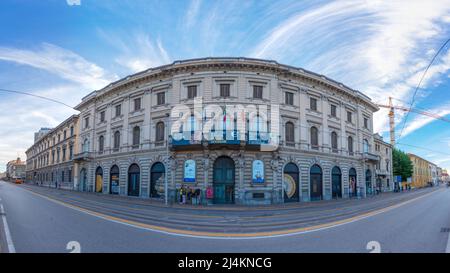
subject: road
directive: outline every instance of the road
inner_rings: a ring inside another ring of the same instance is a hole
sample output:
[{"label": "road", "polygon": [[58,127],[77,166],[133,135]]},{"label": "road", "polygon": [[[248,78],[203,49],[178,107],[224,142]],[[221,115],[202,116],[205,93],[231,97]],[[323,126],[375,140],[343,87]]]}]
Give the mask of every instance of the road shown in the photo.
[{"label": "road", "polygon": [[[450,189],[440,188],[413,196],[404,203],[399,203],[383,211],[377,208],[377,212],[357,219],[352,215],[351,221],[345,221],[338,224],[294,234],[249,238],[213,238],[185,235],[170,234],[138,227],[127,222],[100,216],[91,211],[83,211],[60,201],[32,192],[29,188],[0,181],[0,203],[4,209],[4,214],[14,248],[16,252],[70,252],[65,248],[70,241],[78,241],[82,252],[204,252],[208,253],[227,252],[370,252],[365,248],[371,240],[379,243],[381,252],[445,252],[449,250],[450,210]],[[0,222],[0,230],[3,252],[7,248],[4,222]],[[373,201],[364,199],[356,201],[362,204],[381,204],[381,199]],[[257,221],[250,216],[245,215],[250,222]],[[354,203],[343,203],[355,207]],[[293,211],[302,211],[302,209],[289,209]],[[258,222],[266,221],[263,216]],[[320,215],[320,210],[313,213]],[[286,212],[288,218],[293,216]],[[320,204],[316,203],[320,209]]]}]

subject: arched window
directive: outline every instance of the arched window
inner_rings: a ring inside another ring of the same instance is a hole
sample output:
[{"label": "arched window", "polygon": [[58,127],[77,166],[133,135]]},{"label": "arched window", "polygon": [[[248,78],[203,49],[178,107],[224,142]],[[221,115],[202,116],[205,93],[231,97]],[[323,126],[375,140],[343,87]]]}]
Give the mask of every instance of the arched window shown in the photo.
[{"label": "arched window", "polygon": [[135,126],[133,129],[133,143],[132,141],[133,148],[137,148],[139,146],[140,142],[140,128],[139,126]]},{"label": "arched window", "polygon": [[295,135],[294,124],[291,122],[287,122],[285,126],[285,139],[287,144],[293,145],[295,141]]},{"label": "arched window", "polygon": [[369,144],[367,139],[364,139],[363,142],[363,151],[364,153],[368,153],[369,151]]},{"label": "arched window", "polygon": [[114,150],[118,150],[120,146],[120,132],[118,131],[117,130],[114,134]]},{"label": "arched window", "polygon": [[310,130],[310,135],[311,147],[314,149],[318,149],[319,144],[318,141],[318,130],[317,128],[313,126]]},{"label": "arched window", "polygon": [[332,151],[335,153],[339,152],[338,151],[338,136],[336,132],[332,132],[331,135],[331,141]]},{"label": "arched window", "polygon": [[155,140],[158,141],[164,141],[164,131],[165,127],[163,122],[158,122],[156,125]]},{"label": "arched window", "polygon": [[348,149],[349,155],[353,155],[354,150],[353,149],[353,139],[350,135],[348,138]]},{"label": "arched window", "polygon": [[104,138],[105,137],[101,136],[99,138],[99,152],[103,152],[104,150]]}]

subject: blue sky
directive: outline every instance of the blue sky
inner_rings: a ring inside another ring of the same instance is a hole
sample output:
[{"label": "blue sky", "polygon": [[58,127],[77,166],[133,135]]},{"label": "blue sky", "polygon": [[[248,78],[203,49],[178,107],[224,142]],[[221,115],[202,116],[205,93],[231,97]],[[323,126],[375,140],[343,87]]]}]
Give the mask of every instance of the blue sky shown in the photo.
[{"label": "blue sky", "polygon": [[[60,100],[70,105],[76,105],[85,94],[132,73],[180,59],[214,56],[241,56],[272,59],[282,63],[305,68],[339,81],[370,96],[375,102],[386,103],[388,96],[393,96],[397,105],[407,105],[411,100],[414,89],[428,63],[444,41],[450,38],[450,0],[420,1],[241,1],[186,0],[142,1],[79,0],[54,0],[42,1],[20,0],[1,0],[0,5],[0,88],[26,91]],[[33,143],[33,133],[41,127],[53,127],[75,112],[69,108],[30,97],[0,92],[0,124],[3,129],[0,133],[0,171],[4,170],[6,162],[18,155],[25,159],[25,150]],[[405,146],[398,146],[404,150],[418,154],[450,170],[450,124],[423,116],[410,114],[403,133],[397,142],[427,148],[422,149]],[[446,46],[430,69],[416,97],[415,106],[450,118],[450,49]],[[388,139],[387,129],[388,122],[386,109],[375,114],[375,130]],[[397,133],[403,125],[404,113],[397,112]]]}]

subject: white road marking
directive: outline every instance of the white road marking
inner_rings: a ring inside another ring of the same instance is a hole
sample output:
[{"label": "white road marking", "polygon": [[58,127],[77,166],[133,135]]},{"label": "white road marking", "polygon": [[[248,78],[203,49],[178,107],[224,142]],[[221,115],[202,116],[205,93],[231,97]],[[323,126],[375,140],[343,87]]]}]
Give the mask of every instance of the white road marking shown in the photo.
[{"label": "white road marking", "polygon": [[15,249],[12,239],[7,222],[7,220],[5,214],[4,208],[2,204],[0,204],[0,214],[1,212],[3,222],[6,239],[9,253],[14,253],[16,252]]}]

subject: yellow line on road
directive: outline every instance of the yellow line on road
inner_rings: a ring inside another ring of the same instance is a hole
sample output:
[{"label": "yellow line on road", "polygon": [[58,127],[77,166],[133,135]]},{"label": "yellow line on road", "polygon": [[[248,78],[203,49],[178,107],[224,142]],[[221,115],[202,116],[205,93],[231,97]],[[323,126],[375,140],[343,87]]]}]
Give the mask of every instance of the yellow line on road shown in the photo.
[{"label": "yellow line on road", "polygon": [[299,234],[309,232],[321,230],[338,226],[367,218],[394,209],[423,198],[439,191],[437,190],[409,200],[381,209],[362,214],[345,219],[322,224],[306,227],[281,230],[263,232],[241,233],[211,232],[203,231],[192,231],[166,227],[134,221],[108,215],[90,210],[55,199],[27,189],[27,191],[35,195],[66,207],[70,208],[104,219],[111,221],[158,232],[174,235],[211,238],[235,238],[246,239],[266,237],[274,237]]}]

